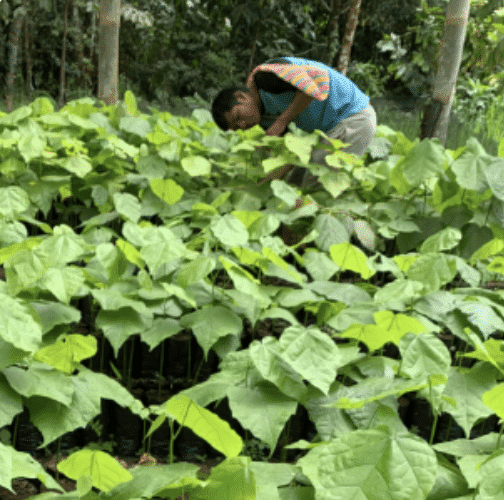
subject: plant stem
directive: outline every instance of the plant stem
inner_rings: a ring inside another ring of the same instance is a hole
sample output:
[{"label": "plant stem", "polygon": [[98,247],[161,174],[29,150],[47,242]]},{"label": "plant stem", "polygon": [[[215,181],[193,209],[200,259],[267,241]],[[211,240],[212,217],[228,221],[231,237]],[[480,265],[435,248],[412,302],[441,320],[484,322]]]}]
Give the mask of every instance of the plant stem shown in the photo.
[{"label": "plant stem", "polygon": [[56,469],[55,478],[58,483],[59,480],[59,471],[57,466],[59,462],[61,454],[61,435],[57,440],[56,460]]},{"label": "plant stem", "polygon": [[170,418],[168,418],[168,421],[170,429],[170,435],[169,456],[169,463],[172,464],[174,463],[174,443],[175,439],[174,430],[174,421]]},{"label": "plant stem", "polygon": [[190,380],[191,376],[191,366],[192,358],[191,360],[192,354],[192,339],[193,338],[189,337],[188,347],[187,366],[187,379]]},{"label": "plant stem", "polygon": [[134,338],[132,338],[130,342],[130,349],[128,365],[128,374],[127,387],[129,391],[131,389],[132,369],[133,365],[134,345]]},{"label": "plant stem", "polygon": [[432,445],[434,440],[438,419],[438,413],[435,408],[432,395],[432,384],[429,378],[429,392],[431,408],[433,413],[434,418],[432,426],[431,431],[429,442],[430,445]]},{"label": "plant stem", "polygon": [[288,445],[290,440],[291,423],[291,419],[289,418],[286,425],[285,432],[285,437],[286,443],[282,448],[281,459],[282,462],[287,462],[287,450],[285,447],[287,443]]},{"label": "plant stem", "polygon": [[498,450],[500,447],[501,440],[504,430],[504,421],[501,425],[501,429],[500,430],[499,435],[496,446],[496,450]]},{"label": "plant stem", "polygon": [[197,369],[192,382],[192,385],[195,385],[197,382],[198,377],[204,363],[205,359],[204,355],[198,365]]},{"label": "plant stem", "polygon": [[161,390],[162,384],[164,363],[165,349],[165,344],[166,340],[161,342],[160,363],[159,371],[158,386],[158,398],[162,397],[161,396]]},{"label": "plant stem", "polygon": [[453,420],[453,418],[450,414],[450,417],[447,429],[444,440],[447,441],[449,440],[449,435],[451,431]]},{"label": "plant stem", "polygon": [[100,373],[104,373],[105,350],[105,336],[106,335],[102,334],[100,345],[100,351],[101,349],[100,356],[100,364],[99,369]]},{"label": "plant stem", "polygon": [[14,425],[12,437],[12,444],[14,448],[16,445],[17,437],[18,433],[19,421],[19,414],[15,417],[14,421]]}]

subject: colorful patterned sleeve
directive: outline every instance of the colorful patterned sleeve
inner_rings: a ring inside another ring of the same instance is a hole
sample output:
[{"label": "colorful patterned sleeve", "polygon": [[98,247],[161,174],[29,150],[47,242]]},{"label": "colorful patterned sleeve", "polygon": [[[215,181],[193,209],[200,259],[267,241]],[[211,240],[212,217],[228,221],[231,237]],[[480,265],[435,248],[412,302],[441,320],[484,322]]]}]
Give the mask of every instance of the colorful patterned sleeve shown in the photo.
[{"label": "colorful patterned sleeve", "polygon": [[274,73],[281,79],[294,86],[299,90],[319,101],[323,101],[327,99],[329,94],[329,75],[326,69],[308,65],[299,65],[288,63],[266,63],[256,67],[251,74],[253,75],[258,71],[265,71]]}]

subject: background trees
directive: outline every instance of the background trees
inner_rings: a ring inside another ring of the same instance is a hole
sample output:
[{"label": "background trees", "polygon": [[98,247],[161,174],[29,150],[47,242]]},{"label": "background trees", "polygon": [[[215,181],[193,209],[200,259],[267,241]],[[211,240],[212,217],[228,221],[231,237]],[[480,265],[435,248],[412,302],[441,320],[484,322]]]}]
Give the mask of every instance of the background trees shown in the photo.
[{"label": "background trees", "polygon": [[[222,87],[237,82],[244,82],[250,67],[270,57],[286,54],[295,54],[324,61],[336,67],[339,59],[348,61],[348,75],[366,92],[375,97],[388,93],[403,94],[412,100],[430,95],[443,31],[447,0],[390,0],[379,2],[362,1],[357,17],[358,0],[298,0],[135,0],[120,6],[121,28],[119,37],[118,95],[129,89],[149,102],[164,107],[174,103],[178,97],[199,95],[208,100]],[[86,95],[103,96],[98,87],[100,10],[99,0],[1,0],[0,15],[3,29],[0,35],[0,77],[4,83],[6,102],[10,107],[14,101],[44,95],[63,101]],[[481,109],[501,90],[504,54],[503,0],[473,0],[461,64],[461,76],[454,106],[462,112],[472,106]],[[348,19],[355,20],[349,27],[349,43],[343,44]],[[470,99],[471,105],[458,106],[461,99]]]}]

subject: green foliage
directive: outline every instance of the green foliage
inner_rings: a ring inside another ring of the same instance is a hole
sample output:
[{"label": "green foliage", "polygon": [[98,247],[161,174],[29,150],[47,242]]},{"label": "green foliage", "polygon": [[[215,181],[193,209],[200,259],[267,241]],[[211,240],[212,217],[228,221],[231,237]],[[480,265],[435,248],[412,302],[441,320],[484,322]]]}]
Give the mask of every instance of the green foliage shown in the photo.
[{"label": "green foliage", "polygon": [[[299,133],[271,138],[258,128],[222,134],[201,110],[189,118],[164,113],[140,114],[130,94],[116,106],[97,108],[88,100],[74,101],[58,113],[41,101],[4,118],[0,126],[2,155],[13,159],[0,175],[4,197],[0,256],[5,272],[0,309],[4,326],[0,334],[0,425],[10,425],[26,406],[46,445],[100,415],[102,399],[109,399],[143,419],[150,428],[147,438],[167,421],[170,428],[170,466],[138,467],[126,473],[109,454],[81,449],[60,465],[60,472],[78,480],[79,491],[68,498],[175,498],[186,493],[195,498],[337,498],[351,494],[360,498],[455,498],[470,494],[499,499],[503,464],[498,436],[483,450],[470,433],[492,414],[502,418],[504,301],[501,293],[484,286],[502,274],[503,161],[485,151],[474,138],[458,151],[445,150],[436,140],[412,141],[388,128],[379,126],[380,155],[359,161],[338,151],[342,144],[333,142],[331,159],[341,170],[308,163],[312,149],[320,146],[320,136]],[[98,351],[96,336],[103,334],[117,353],[134,335],[151,348],[184,329],[208,357],[212,349],[220,359],[219,369],[205,380],[194,378],[194,384],[162,405],[146,407],[128,391],[128,373],[121,382],[82,365]],[[205,440],[224,458],[205,481],[196,478],[193,466],[175,462],[173,443],[184,426]],[[245,455],[248,441],[206,406],[226,398],[234,419],[272,454],[287,444],[303,451],[294,465],[255,462]],[[258,185],[273,162],[279,158],[307,168],[321,178],[321,188],[297,190],[281,180]],[[434,417],[429,436],[418,437],[401,422],[397,399],[409,393],[426,400]],[[434,445],[438,417],[447,412],[462,429],[471,452]],[[311,443],[289,444],[288,424],[301,406],[306,408],[319,436]],[[6,446],[2,485],[34,470],[12,468],[7,462],[18,453]],[[245,324],[255,332],[267,319],[282,327],[242,345]],[[89,334],[75,333],[74,324],[84,319],[78,306],[86,299],[92,306]],[[301,245],[288,245],[282,238],[283,230],[300,231]],[[68,168],[69,158],[85,158],[76,168]],[[444,332],[449,332],[454,349],[444,341]],[[298,197],[310,202],[296,209]],[[34,141],[20,143],[29,131]],[[445,457],[458,456],[451,465]]]}]

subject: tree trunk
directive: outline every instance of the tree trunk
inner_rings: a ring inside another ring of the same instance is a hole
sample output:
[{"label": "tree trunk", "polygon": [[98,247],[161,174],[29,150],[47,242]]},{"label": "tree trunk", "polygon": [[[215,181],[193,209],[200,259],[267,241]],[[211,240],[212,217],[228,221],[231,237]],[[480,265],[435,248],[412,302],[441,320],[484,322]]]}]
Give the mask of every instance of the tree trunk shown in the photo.
[{"label": "tree trunk", "polygon": [[118,73],[119,51],[120,4],[120,0],[100,0],[99,44],[98,87],[98,98],[103,101],[108,105],[116,103],[118,98]]},{"label": "tree trunk", "polygon": [[338,39],[338,22],[340,14],[341,6],[341,0],[331,0],[331,9],[329,15],[327,41],[327,51],[326,64],[332,67],[335,56],[337,46],[336,43]]},{"label": "tree trunk", "polygon": [[[444,32],[433,92],[433,101],[437,110],[434,116],[428,110],[424,113],[422,134],[426,137],[437,137],[444,145],[446,142],[451,108],[462,57],[467,28],[470,6],[470,0],[450,0],[446,13]],[[431,104],[431,112],[433,107]]]},{"label": "tree trunk", "polygon": [[65,0],[65,6],[63,24],[62,56],[61,58],[60,79],[59,92],[58,105],[60,108],[63,107],[65,100],[66,76],[66,58],[67,40],[68,18],[68,11],[70,0]]},{"label": "tree trunk", "polygon": [[83,38],[82,27],[78,2],[74,1],[73,6],[72,21],[75,32],[74,36],[75,54],[77,62],[77,67],[80,74],[79,79],[80,85],[82,88],[87,90],[89,87],[89,80],[86,66],[84,60]]},{"label": "tree trunk", "polygon": [[247,75],[249,75],[252,71],[253,67],[253,63],[255,56],[257,44],[257,42],[260,30],[262,19],[262,18],[261,14],[264,7],[264,4],[265,0],[262,0],[261,3],[260,7],[258,11],[259,12],[259,16],[256,23],[256,27],[253,41],[251,50],[251,54],[249,62],[248,72]]},{"label": "tree trunk", "polygon": [[346,75],[350,59],[350,55],[357,26],[362,0],[351,0],[351,2],[347,20],[345,32],[340,51],[337,67],[337,71],[344,75]]},{"label": "tree trunk", "polygon": [[16,72],[17,59],[20,46],[21,31],[25,15],[24,10],[19,10],[15,15],[10,27],[9,38],[9,58],[8,63],[9,69],[6,80],[6,109],[9,114],[13,109],[14,93],[14,87]]},{"label": "tree trunk", "polygon": [[30,30],[31,25],[30,20],[29,0],[23,0],[23,6],[26,12],[25,16],[24,29],[24,47],[26,70],[26,76],[25,87],[28,101],[32,100],[33,81],[32,70],[31,45],[31,41]]}]

